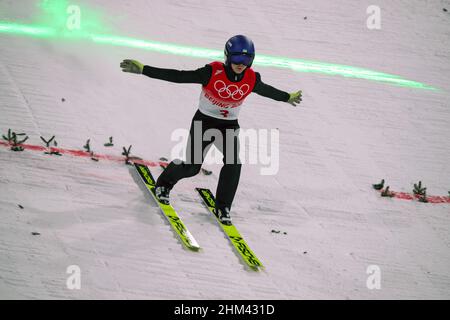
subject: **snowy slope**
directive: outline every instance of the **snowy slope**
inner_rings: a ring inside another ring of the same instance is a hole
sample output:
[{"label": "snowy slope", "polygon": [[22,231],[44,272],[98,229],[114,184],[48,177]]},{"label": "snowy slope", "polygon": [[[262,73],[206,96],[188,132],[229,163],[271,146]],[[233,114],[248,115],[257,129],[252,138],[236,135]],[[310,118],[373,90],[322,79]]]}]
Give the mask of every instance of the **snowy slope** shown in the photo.
[{"label": "snowy slope", "polygon": [[[174,190],[172,203],[202,247],[198,254],[184,250],[131,168],[115,161],[98,161],[66,155],[58,157],[28,150],[16,154],[0,144],[0,298],[5,299],[323,299],[450,299],[450,206],[380,198],[370,187],[384,177],[394,190],[410,191],[413,183],[423,180],[430,194],[445,195],[450,188],[450,15],[441,9],[450,6],[449,1],[377,1],[382,11],[382,30],[366,29],[368,1],[246,1],[243,9],[240,1],[95,1],[83,2],[104,12],[105,23],[124,36],[221,50],[227,37],[241,32],[253,38],[258,53],[351,65],[391,73],[442,89],[437,91],[411,89],[363,80],[255,66],[265,82],[287,91],[304,90],[304,102],[297,108],[252,94],[240,115],[241,128],[280,129],[280,164],[277,176],[262,176],[258,165],[245,165],[233,209],[234,222],[267,269],[258,273],[247,271],[213,218],[205,211],[193,189],[196,185],[215,189],[220,166],[209,166],[215,174],[181,181]],[[41,145],[40,138],[55,135],[60,147],[80,150],[89,137],[96,153],[120,155],[122,146],[133,145],[133,154],[152,161],[169,155],[174,144],[169,138],[174,130],[188,127],[195,111],[200,88],[196,85],[179,85],[120,72],[119,63],[123,58],[134,58],[154,66],[192,70],[210,61],[120,47],[102,46],[87,42],[29,38],[0,33],[0,130],[3,135],[10,129],[29,134],[28,144]],[[37,9],[34,1],[1,1],[0,20],[32,21]],[[81,290],[68,290],[66,267],[77,264],[81,270]],[[381,271],[381,290],[369,290],[366,285],[368,265],[378,265]],[[114,148],[103,147],[109,136],[114,136]]]}]

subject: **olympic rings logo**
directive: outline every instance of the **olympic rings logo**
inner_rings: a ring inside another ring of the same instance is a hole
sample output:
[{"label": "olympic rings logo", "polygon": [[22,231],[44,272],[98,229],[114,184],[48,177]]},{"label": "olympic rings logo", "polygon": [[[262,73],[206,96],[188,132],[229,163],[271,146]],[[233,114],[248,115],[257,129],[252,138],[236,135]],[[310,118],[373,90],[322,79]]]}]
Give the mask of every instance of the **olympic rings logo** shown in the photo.
[{"label": "olympic rings logo", "polygon": [[236,101],[242,99],[248,92],[250,88],[251,87],[247,84],[243,84],[240,88],[236,85],[232,84],[228,86],[221,80],[217,80],[214,84],[214,88],[218,93],[220,97],[224,99],[231,98]]}]

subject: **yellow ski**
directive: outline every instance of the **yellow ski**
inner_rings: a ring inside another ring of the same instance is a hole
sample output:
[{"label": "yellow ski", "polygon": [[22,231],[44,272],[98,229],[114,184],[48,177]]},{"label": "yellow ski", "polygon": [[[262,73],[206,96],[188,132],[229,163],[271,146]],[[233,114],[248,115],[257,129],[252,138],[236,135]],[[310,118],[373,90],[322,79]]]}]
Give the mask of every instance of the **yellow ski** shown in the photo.
[{"label": "yellow ski", "polygon": [[249,267],[254,270],[259,270],[259,268],[265,268],[249,247],[234,225],[226,225],[221,223],[214,212],[215,204],[215,197],[209,189],[200,188],[196,188],[202,199],[205,205],[208,209],[215,217],[221,227],[230,240],[233,245],[242,258]]},{"label": "yellow ski", "polygon": [[194,251],[198,251],[200,247],[196,240],[188,230],[172,206],[164,204],[158,201],[155,194],[155,185],[156,183],[148,167],[145,165],[134,163],[134,165],[138,173],[147,189],[153,197],[160,207],[164,215],[167,219],[172,227],[179,237],[181,241],[185,246],[187,248]]}]

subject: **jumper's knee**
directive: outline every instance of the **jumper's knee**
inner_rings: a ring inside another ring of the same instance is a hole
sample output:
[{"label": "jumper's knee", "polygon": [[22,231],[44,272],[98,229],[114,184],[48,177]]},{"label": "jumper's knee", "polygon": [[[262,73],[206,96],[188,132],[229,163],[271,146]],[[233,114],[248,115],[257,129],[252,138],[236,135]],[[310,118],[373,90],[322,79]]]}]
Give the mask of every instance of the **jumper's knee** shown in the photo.
[{"label": "jumper's knee", "polygon": [[201,164],[188,164],[184,162],[180,165],[182,165],[184,170],[185,171],[187,176],[194,176],[198,174],[200,172],[201,168]]}]

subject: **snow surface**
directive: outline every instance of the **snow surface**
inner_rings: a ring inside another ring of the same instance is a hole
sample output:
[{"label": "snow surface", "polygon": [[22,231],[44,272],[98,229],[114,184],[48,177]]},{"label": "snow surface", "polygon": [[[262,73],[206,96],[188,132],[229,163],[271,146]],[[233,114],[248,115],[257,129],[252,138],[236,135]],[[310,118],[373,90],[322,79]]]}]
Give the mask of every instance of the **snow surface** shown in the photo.
[{"label": "snow surface", "polygon": [[[262,176],[258,165],[245,165],[232,213],[235,224],[267,269],[255,273],[245,268],[213,218],[202,205],[193,188],[200,185],[215,190],[220,165],[208,166],[214,175],[201,175],[180,182],[173,191],[172,203],[203,249],[199,254],[185,250],[130,167],[114,161],[98,161],[66,155],[60,157],[32,151],[14,152],[0,145],[0,299],[444,299],[450,299],[450,206],[381,198],[370,186],[383,178],[397,191],[410,191],[414,183],[422,179],[430,195],[446,195],[450,187],[450,28],[449,1],[378,0],[382,15],[382,30],[368,30],[366,9],[373,1],[208,1],[151,0],[84,2],[104,12],[105,23],[125,36],[222,50],[225,39],[235,34],[247,34],[254,40],[258,53],[351,65],[390,73],[438,87],[440,91],[408,89],[369,81],[255,66],[265,82],[287,91],[304,90],[304,102],[297,108],[252,94],[240,115],[241,128],[280,128],[280,167],[277,176]],[[171,133],[178,128],[188,128],[198,100],[200,86],[174,84],[121,72],[119,62],[130,57],[150,65],[191,70],[206,64],[208,60],[160,54],[143,50],[95,44],[83,41],[62,41],[0,34],[0,130],[3,135],[9,128],[30,135],[27,143],[41,145],[40,135],[48,138],[55,134],[60,147],[80,150],[89,137],[95,152],[120,155],[123,146],[133,145],[132,153],[153,162],[172,151]],[[0,20],[31,21],[36,10],[35,1],[2,1]],[[368,266],[377,264],[381,271],[381,289],[369,290],[366,285]],[[81,268],[81,290],[69,290],[66,285],[70,264]],[[114,148],[103,147],[109,136],[114,136]],[[152,169],[156,176],[162,171],[157,167]]]}]

